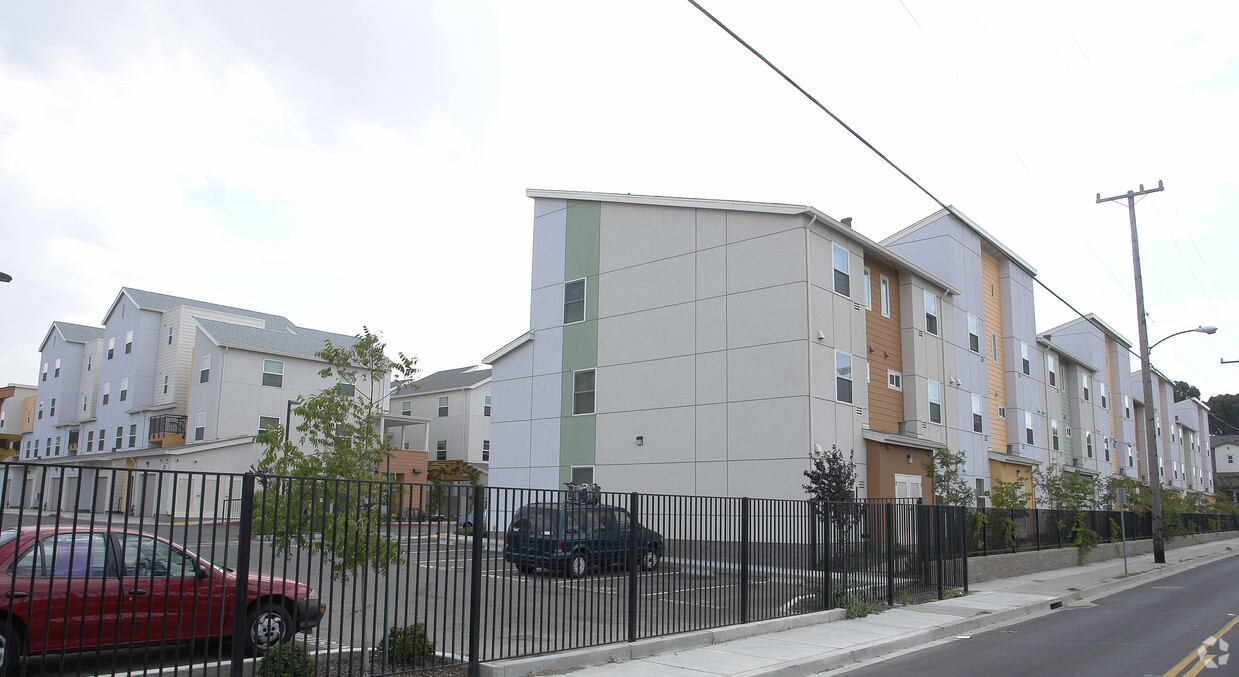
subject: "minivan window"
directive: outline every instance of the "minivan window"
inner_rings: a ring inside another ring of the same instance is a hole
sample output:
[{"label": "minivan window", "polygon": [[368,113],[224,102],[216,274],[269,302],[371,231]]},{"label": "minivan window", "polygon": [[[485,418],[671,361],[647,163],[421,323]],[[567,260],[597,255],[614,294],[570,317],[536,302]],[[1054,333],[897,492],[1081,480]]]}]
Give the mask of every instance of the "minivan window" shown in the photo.
[{"label": "minivan window", "polygon": [[513,530],[527,533],[540,534],[546,533],[553,534],[557,529],[556,513],[552,508],[526,507],[519,512],[511,527]]}]

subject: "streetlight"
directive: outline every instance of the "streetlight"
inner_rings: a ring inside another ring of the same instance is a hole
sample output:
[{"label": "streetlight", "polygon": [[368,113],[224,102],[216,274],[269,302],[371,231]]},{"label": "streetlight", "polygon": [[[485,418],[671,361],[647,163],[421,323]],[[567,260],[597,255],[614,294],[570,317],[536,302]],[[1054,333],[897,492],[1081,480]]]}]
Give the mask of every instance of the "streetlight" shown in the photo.
[{"label": "streetlight", "polygon": [[12,276],[6,273],[0,272],[0,282],[8,283],[12,281]]},{"label": "streetlight", "polygon": [[1196,328],[1180,331],[1169,335],[1149,346],[1149,351],[1150,351],[1159,344],[1170,338],[1187,333],[1198,332],[1196,333],[1212,334],[1216,333],[1218,327],[1212,326],[1201,326]]}]

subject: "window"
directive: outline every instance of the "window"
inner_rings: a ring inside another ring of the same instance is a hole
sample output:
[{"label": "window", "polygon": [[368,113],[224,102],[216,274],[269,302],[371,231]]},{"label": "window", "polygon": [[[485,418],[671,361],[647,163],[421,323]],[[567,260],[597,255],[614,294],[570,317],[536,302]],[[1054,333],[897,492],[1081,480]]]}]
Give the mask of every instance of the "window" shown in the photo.
[{"label": "window", "polygon": [[938,335],[938,323],[937,298],[926,291],[924,295],[925,303],[925,313],[926,331],[933,335]]},{"label": "window", "polygon": [[89,452],[93,451],[94,439],[94,431],[87,431],[87,440],[86,451]]},{"label": "window", "polygon": [[51,398],[50,403],[49,413],[49,417],[54,417],[56,412],[56,398]]},{"label": "window", "polygon": [[834,291],[844,296],[850,297],[850,281],[849,254],[847,250],[836,244],[832,244],[833,270]]},{"label": "window", "polygon": [[999,419],[1006,420],[1006,410],[1004,406],[998,406],[997,409],[997,415]]},{"label": "window", "polygon": [[107,359],[109,360],[113,359],[114,355],[116,338],[114,337],[108,339],[107,350]]},{"label": "window", "polygon": [[128,378],[126,377],[121,379],[121,382],[119,394],[119,401],[127,401]]},{"label": "window", "polygon": [[343,380],[339,380],[337,383],[337,388],[341,395],[348,397],[353,397],[355,394],[355,384],[351,382]]},{"label": "window", "polygon": [[[143,534],[116,534],[121,544],[122,560],[124,570],[123,575],[126,579],[151,580],[156,578],[173,579],[187,579],[196,577],[198,573],[197,565],[194,559],[165,541]],[[182,583],[168,584],[169,588],[181,589]]]},{"label": "window", "polygon": [[278,417],[264,416],[260,416],[259,427],[259,433],[278,427],[280,423]]},{"label": "window", "polygon": [[482,461],[489,461],[490,457],[490,440],[483,440],[482,445]]},{"label": "window", "polygon": [[595,391],[596,387],[595,376],[595,370],[590,369],[573,372],[573,392],[572,411],[573,415],[593,414],[595,410]]},{"label": "window", "polygon": [[137,436],[137,425],[132,423],[129,427],[128,446],[129,448],[133,448],[136,446]]},{"label": "window", "polygon": [[[88,410],[88,396],[83,396],[83,400],[82,411],[85,412]],[[0,421],[0,427],[2,427],[2,421]]]},{"label": "window", "polygon": [[3,429],[5,427],[6,419],[6,412],[0,409],[0,429]]},{"label": "window", "polygon": [[207,383],[209,380],[209,375],[211,364],[211,355],[204,355],[200,361],[200,383]]},{"label": "window", "polygon": [[196,414],[195,418],[194,441],[200,441],[204,440],[205,436],[206,416],[205,412],[200,412]]},{"label": "window", "polygon": [[864,296],[865,306],[867,310],[872,310],[872,305],[871,298],[872,294],[871,287],[871,273],[869,268],[865,267],[863,270],[864,284]]},{"label": "window", "polygon": [[124,353],[129,355],[132,351],[133,337],[133,331],[131,330],[126,333],[125,340]]},{"label": "window", "polygon": [[972,397],[972,408],[973,428],[974,432],[982,433],[983,429],[982,400],[979,395],[974,394]]},{"label": "window", "polygon": [[437,415],[440,417],[445,417],[449,415],[449,396],[440,396],[437,401],[438,405]]},{"label": "window", "polygon": [[902,390],[902,375],[894,370],[888,370],[888,388],[895,390]]},{"label": "window", "polygon": [[1132,444],[1128,443],[1127,446],[1127,461],[1128,467],[1134,467],[1134,456]]},{"label": "window", "polygon": [[570,474],[571,482],[575,484],[586,484],[593,483],[594,479],[594,470],[593,466],[575,466],[570,468]]},{"label": "window", "polygon": [[436,444],[436,460],[442,461],[447,460],[447,440],[439,440]]},{"label": "window", "polygon": [[1234,455],[1228,455],[1227,458],[1227,463],[1229,464],[1233,464],[1234,462]]},{"label": "window", "polygon": [[167,394],[169,389],[169,376],[165,375],[163,378],[163,388],[162,390],[163,394]]},{"label": "window", "polygon": [[928,383],[928,390],[929,412],[930,422],[935,423],[942,423],[941,383],[936,381],[930,380]]},{"label": "window", "polygon": [[[43,413],[44,403],[40,400],[37,405],[37,419],[41,420],[43,417]],[[106,399],[105,402],[106,404]]]},{"label": "window", "polygon": [[835,351],[836,375],[836,399],[840,402],[853,403],[852,390],[852,356],[846,352]]},{"label": "window", "polygon": [[109,403],[110,393],[110,383],[103,383],[102,398],[101,403],[106,406]]},{"label": "window", "polygon": [[992,361],[996,363],[999,362],[999,347],[998,336],[996,332],[992,332],[991,335]]},{"label": "window", "polygon": [[60,376],[61,362],[61,358],[56,358],[54,365],[54,372],[53,376],[58,378]]},{"label": "window", "polygon": [[1090,386],[1088,374],[1081,374],[1081,381],[1082,397],[1084,401],[1090,401]]},{"label": "window", "polygon": [[61,446],[61,436],[57,435],[55,439],[54,455],[59,455]]},{"label": "window", "polygon": [[1060,450],[1059,426],[1057,420],[1051,420],[1051,428],[1052,450],[1056,451]]},{"label": "window", "polygon": [[1034,444],[1033,419],[1032,413],[1026,411],[1025,414],[1026,442],[1031,445]]},{"label": "window", "polygon": [[1106,383],[1102,382],[1099,385],[1099,393],[1101,397],[1101,406],[1103,409],[1107,409],[1110,407],[1108,406],[1109,398]]},{"label": "window", "polygon": [[586,312],[586,279],[580,279],[564,283],[564,324],[574,323],[584,321]]},{"label": "window", "polygon": [[1047,354],[1047,360],[1046,365],[1048,382],[1050,386],[1057,387],[1056,363],[1056,359],[1054,355]]},{"label": "window", "polygon": [[1110,453],[1110,438],[1108,437],[1103,438],[1104,460],[1107,462],[1111,460]]},{"label": "window", "polygon": [[1088,458],[1093,458],[1093,437],[1091,431],[1087,431],[1085,440],[1086,442],[1086,452]]},{"label": "window", "polygon": [[979,354],[979,321],[977,317],[970,314],[967,316],[969,339],[969,349],[974,352]]},{"label": "window", "polygon": [[891,312],[890,305],[890,286],[889,279],[885,276],[880,276],[880,298],[881,314],[886,317],[890,317]]},{"label": "window", "polygon": [[263,361],[262,386],[282,387],[284,363],[284,361],[264,359]]},{"label": "window", "polygon": [[35,438],[34,442],[34,446],[33,455],[35,458],[39,457],[39,440]]},{"label": "window", "polygon": [[106,535],[97,533],[63,533],[44,538],[24,553],[13,566],[13,576],[27,579],[34,578],[82,579],[87,577],[98,579],[115,574]]},{"label": "window", "polygon": [[117,426],[116,431],[115,444],[113,448],[118,449],[123,446],[124,432],[123,426]]},{"label": "window", "polygon": [[1021,345],[1022,372],[1026,375],[1031,375],[1029,352],[1029,345],[1021,341],[1020,347]]},{"label": "window", "polygon": [[173,327],[168,325],[167,332],[167,345],[172,345],[173,339]]},{"label": "window", "polygon": [[401,403],[401,414],[404,416],[411,416],[412,412],[412,400],[406,400]]},{"label": "window", "polygon": [[491,396],[487,395],[484,399],[484,416],[491,416]]},{"label": "window", "polygon": [[43,363],[41,370],[41,380],[45,382],[47,380],[48,370],[49,365],[47,363]]},{"label": "window", "polygon": [[1124,412],[1125,418],[1130,419],[1131,417],[1131,400],[1129,396],[1124,395]]},{"label": "window", "polygon": [[91,371],[93,362],[93,357],[88,355],[86,368],[88,372]]}]

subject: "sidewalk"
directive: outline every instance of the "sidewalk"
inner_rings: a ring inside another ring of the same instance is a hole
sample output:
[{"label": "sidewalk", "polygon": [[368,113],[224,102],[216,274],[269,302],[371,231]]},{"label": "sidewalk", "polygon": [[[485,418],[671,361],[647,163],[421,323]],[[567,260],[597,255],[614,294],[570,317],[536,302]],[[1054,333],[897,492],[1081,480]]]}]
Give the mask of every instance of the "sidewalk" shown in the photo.
[{"label": "sidewalk", "polygon": [[1078,600],[1106,595],[1239,553],[1239,538],[1167,550],[1165,565],[1156,565],[1151,554],[1129,557],[1126,577],[1122,558],[1102,562],[981,583],[970,587],[971,595],[893,609],[861,619],[844,620],[842,609],[783,619],[547,655],[482,664],[482,674],[492,677],[518,677],[572,672],[573,677],[644,677],[652,674],[685,677],[724,675],[739,677],[795,677],[814,674],[947,638],[980,632],[1008,621],[1048,612]]}]

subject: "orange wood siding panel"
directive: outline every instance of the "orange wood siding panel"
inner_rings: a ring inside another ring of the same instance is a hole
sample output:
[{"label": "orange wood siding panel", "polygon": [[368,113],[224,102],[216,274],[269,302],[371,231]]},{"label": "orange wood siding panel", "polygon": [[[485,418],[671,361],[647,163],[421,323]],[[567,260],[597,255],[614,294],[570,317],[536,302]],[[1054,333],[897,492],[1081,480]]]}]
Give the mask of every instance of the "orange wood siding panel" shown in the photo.
[{"label": "orange wood siding panel", "polygon": [[[888,387],[888,369],[903,375],[900,321],[898,273],[895,268],[866,254],[863,263],[870,271],[870,294],[872,308],[865,313],[866,325],[867,359],[869,363],[870,376],[868,385],[869,423],[871,429],[897,433],[899,422],[905,420],[903,392]],[[889,282],[890,317],[883,316],[881,310],[880,279],[885,276]]]},{"label": "orange wood siding panel", "polygon": [[[1108,413],[1110,420],[1111,454],[1112,466],[1114,473],[1118,474],[1120,465],[1117,437],[1118,428],[1115,413],[1117,408],[1115,401],[1115,391],[1111,366],[1111,340],[1107,335],[1104,339],[1105,353],[1105,379],[1108,392],[1108,401],[1109,409]],[[1124,457],[1126,452],[1124,448]]]},{"label": "orange wood siding panel", "polygon": [[[995,452],[1006,453],[1008,443],[1007,422],[998,418],[998,408],[1006,406],[1005,377],[1005,361],[1002,331],[1002,303],[998,261],[982,254],[982,291],[984,299],[984,318],[985,334],[982,338],[987,359],[987,373],[990,417],[991,425],[991,447]],[[993,333],[998,333],[998,351],[996,360],[993,352]]]}]

